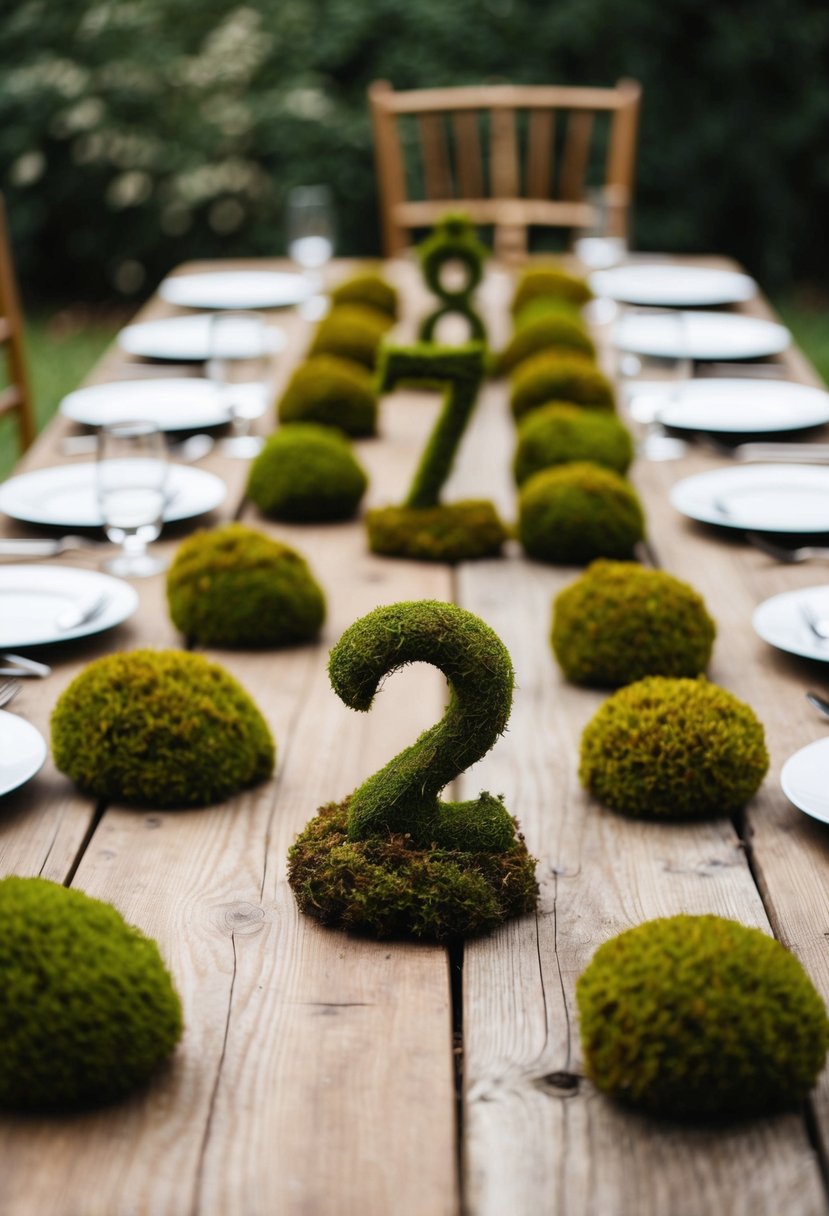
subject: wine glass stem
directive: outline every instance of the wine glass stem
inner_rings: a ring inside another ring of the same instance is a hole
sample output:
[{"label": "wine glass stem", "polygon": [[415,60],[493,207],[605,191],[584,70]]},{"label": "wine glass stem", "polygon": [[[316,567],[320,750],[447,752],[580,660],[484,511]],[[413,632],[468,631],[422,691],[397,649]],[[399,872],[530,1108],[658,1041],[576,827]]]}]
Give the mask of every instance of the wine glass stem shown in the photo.
[{"label": "wine glass stem", "polygon": [[145,539],[136,532],[125,535],[122,545],[122,549],[125,556],[131,559],[141,558],[146,555],[147,544]]}]

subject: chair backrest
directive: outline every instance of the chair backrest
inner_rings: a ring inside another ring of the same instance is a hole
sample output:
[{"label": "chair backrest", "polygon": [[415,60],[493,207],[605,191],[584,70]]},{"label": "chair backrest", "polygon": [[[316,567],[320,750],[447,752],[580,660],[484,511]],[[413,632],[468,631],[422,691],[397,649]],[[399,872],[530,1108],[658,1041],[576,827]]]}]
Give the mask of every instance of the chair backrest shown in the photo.
[{"label": "chair backrest", "polygon": [[0,194],[0,345],[5,353],[7,386],[0,393],[0,418],[9,415],[14,418],[17,426],[21,454],[29,447],[35,438],[34,405],[25,361],[22,317],[8,233],[4,200]]},{"label": "chair backrest", "polygon": [[411,230],[431,227],[449,208],[466,212],[477,225],[495,225],[495,254],[505,258],[526,254],[529,225],[575,228],[590,225],[595,214],[586,194],[591,187],[602,187],[615,219],[616,235],[627,235],[628,212],[633,190],[637,125],[641,91],[638,82],[622,79],[615,88],[586,88],[558,86],[481,86],[396,92],[387,81],[375,81],[369,88],[385,254],[397,255],[411,243]]}]

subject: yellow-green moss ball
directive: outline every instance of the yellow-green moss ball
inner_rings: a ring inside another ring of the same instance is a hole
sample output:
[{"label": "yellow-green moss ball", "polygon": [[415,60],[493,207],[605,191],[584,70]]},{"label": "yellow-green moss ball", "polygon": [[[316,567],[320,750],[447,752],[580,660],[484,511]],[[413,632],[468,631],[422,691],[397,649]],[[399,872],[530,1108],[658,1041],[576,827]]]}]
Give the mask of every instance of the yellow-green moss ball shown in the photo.
[{"label": "yellow-green moss ball", "polygon": [[265,780],[273,772],[275,748],[269,728],[250,696],[223,668],[198,655],[180,651],[141,650],[110,655],[92,662],[74,679],[58,699],[50,721],[54,763],[85,792],[106,800],[161,808],[208,805]]},{"label": "yellow-green moss ball", "polygon": [[391,318],[385,313],[364,305],[337,305],[318,325],[309,354],[331,354],[357,362],[370,369],[375,367],[378,347],[392,324]]},{"label": "yellow-green moss ball", "polygon": [[557,596],[553,606],[552,649],[568,681],[599,687],[612,687],[627,684],[649,675],[692,677],[704,672],[710,660],[716,628],[702,598],[692,587],[667,573],[635,564],[600,560],[593,563],[585,573]]},{"label": "yellow-green moss ball", "polygon": [[368,483],[366,474],[356,459],[346,438],[335,430],[317,425],[296,423],[281,428],[271,436],[251,466],[247,489],[250,498],[266,516],[285,521],[324,522],[350,518],[355,514]]},{"label": "yellow-green moss ball", "polygon": [[181,1003],[155,942],[127,923],[113,906],[41,878],[8,877],[0,881],[0,971],[4,993],[0,1006],[0,1106],[23,1111],[85,1108],[118,1100],[146,1082],[174,1049],[182,1033]]},{"label": "yellow-green moss ball", "polygon": [[553,467],[536,473],[525,482],[519,492],[518,537],[527,554],[537,560],[566,565],[584,565],[598,557],[631,558],[635,546],[644,536],[644,515],[636,492],[628,482],[612,471],[587,462],[577,462]]},{"label": "yellow-green moss ball", "polygon": [[314,639],[325,618],[325,597],[303,557],[295,550],[241,524],[232,523],[220,528],[195,533],[180,544],[167,576],[167,596],[172,621],[188,638],[202,645],[237,647],[279,647]]},{"label": "yellow-green moss ball", "polygon": [[513,317],[513,325],[516,332],[525,327],[534,323],[540,319],[553,316],[564,317],[574,324],[580,326],[584,333],[588,331],[579,306],[561,297],[540,296],[529,300]]},{"label": "yellow-green moss ball", "polygon": [[685,1119],[714,1119],[764,1115],[795,1107],[805,1099],[822,1068],[829,1041],[829,1024],[823,1002],[799,962],[777,942],[760,931],[720,917],[682,915],[648,921],[602,944],[577,983],[577,999],[587,1073],[598,1087],[613,1098],[656,1116]]},{"label": "yellow-green moss ball", "polygon": [[398,316],[398,295],[396,289],[376,272],[366,270],[356,273],[336,286],[331,293],[332,302],[336,306],[356,304],[366,306],[385,314],[394,321]]},{"label": "yellow-green moss ball", "polygon": [[467,937],[491,931],[507,919],[532,911],[537,903],[535,864],[513,820],[514,840],[505,851],[472,850],[446,847],[414,848],[409,834],[389,832],[383,836],[351,841],[348,834],[348,800],[322,808],[303,831],[289,853],[288,879],[301,910],[326,924],[383,938],[408,937],[435,941]]},{"label": "yellow-green moss ball", "polygon": [[634,449],[630,433],[616,415],[606,411],[588,410],[571,404],[554,402],[533,410],[521,419],[518,428],[518,438],[513,467],[516,482],[520,485],[535,473],[543,469],[570,462],[587,461],[613,470],[621,475],[626,473],[633,459]]},{"label": "yellow-green moss ball", "polygon": [[560,314],[551,313],[525,324],[517,330],[498,358],[497,367],[499,374],[507,374],[513,371],[518,365],[539,352],[548,351],[561,355],[566,355],[574,352],[592,360],[595,356],[595,346],[580,323]]},{"label": "yellow-green moss ball", "polygon": [[517,283],[511,307],[513,315],[517,315],[529,302],[541,297],[550,297],[562,299],[577,306],[582,306],[592,298],[592,292],[585,278],[573,275],[555,263],[531,266],[523,271]]},{"label": "yellow-green moss ball", "polygon": [[592,361],[583,356],[560,354],[542,351],[526,359],[518,365],[511,379],[510,403],[514,418],[519,419],[534,409],[552,402],[573,404],[610,411],[615,410],[615,394],[610,382]]},{"label": "yellow-green moss ball", "polygon": [[377,398],[371,372],[362,364],[333,355],[316,355],[297,366],[278,404],[277,411],[281,423],[310,422],[337,428],[350,436],[361,437],[376,434]]},{"label": "yellow-green moss ball", "polygon": [[617,691],[607,699],[584,729],[581,742],[579,777],[583,785],[604,805],[630,816],[660,818],[702,818],[731,815],[743,807],[759,789],[769,764],[762,725],[750,707],[723,689],[702,679],[650,676]]},{"label": "yellow-green moss ball", "polygon": [[454,563],[499,555],[508,534],[492,503],[485,500],[466,500],[432,507],[420,508],[393,506],[368,511],[366,518],[369,547],[372,552],[387,556],[397,556],[418,560]]}]

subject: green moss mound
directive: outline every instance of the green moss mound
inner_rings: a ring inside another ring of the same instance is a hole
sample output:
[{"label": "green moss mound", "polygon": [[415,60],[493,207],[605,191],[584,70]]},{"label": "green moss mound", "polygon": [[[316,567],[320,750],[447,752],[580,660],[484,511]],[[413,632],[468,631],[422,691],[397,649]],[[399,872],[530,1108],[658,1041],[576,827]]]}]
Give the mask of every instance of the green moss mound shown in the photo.
[{"label": "green moss mound", "polygon": [[373,553],[419,560],[454,563],[499,555],[508,532],[491,502],[485,500],[469,500],[423,508],[394,506],[371,510],[365,515],[369,547]]},{"label": "green moss mound", "polygon": [[626,473],[633,459],[634,447],[630,433],[616,415],[605,411],[589,410],[565,403],[554,402],[533,410],[520,420],[513,469],[516,482],[520,485],[535,473],[547,468],[567,463],[585,461],[611,469],[622,476]]},{"label": "green moss mound", "polygon": [[301,910],[329,925],[382,938],[411,937],[432,942],[489,932],[508,919],[532,911],[536,903],[535,863],[518,831],[507,850],[471,852],[450,847],[417,849],[407,834],[390,833],[383,837],[352,841],[348,835],[349,800],[323,807],[303,831],[289,853],[289,881]]},{"label": "green moss mound", "polygon": [[303,522],[328,522],[351,518],[356,512],[368,483],[366,474],[354,456],[346,438],[332,429],[309,423],[297,423],[281,428],[271,435],[251,466],[247,488],[247,494],[266,516],[281,520]]},{"label": "green moss mound", "polygon": [[568,681],[602,688],[627,684],[651,675],[691,678],[705,671],[709,662],[717,628],[700,596],[692,587],[667,573],[634,564],[601,560],[594,562],[584,574],[557,596],[554,606],[551,642],[554,654]]},{"label": "green moss mound", "polygon": [[517,420],[538,407],[552,402],[573,404],[611,411],[615,410],[615,395],[611,383],[587,357],[570,354],[566,356],[552,352],[542,351],[526,359],[518,365],[511,379],[510,400],[513,415]]},{"label": "green moss mound", "polygon": [[351,360],[374,370],[378,349],[387,331],[392,324],[391,318],[385,313],[364,305],[338,305],[319,323],[308,354],[329,354]]},{"label": "green moss mound", "polygon": [[537,560],[563,565],[585,565],[597,557],[631,558],[635,546],[644,536],[644,514],[636,492],[622,477],[612,471],[587,462],[576,462],[543,470],[530,477],[519,490],[518,537],[526,553]]},{"label": "green moss mound", "polygon": [[585,278],[573,275],[555,263],[531,266],[523,271],[517,283],[511,306],[512,315],[520,313],[526,305],[537,298],[546,297],[557,298],[580,307],[592,299],[592,292]]},{"label": "green moss mound", "polygon": [[309,422],[336,428],[353,437],[366,437],[376,434],[377,414],[377,399],[371,372],[362,364],[333,355],[317,355],[305,361],[296,368],[278,404],[277,412],[280,423]]},{"label": "green moss mound", "polygon": [[565,355],[573,352],[594,360],[596,352],[594,344],[581,324],[562,314],[551,313],[526,323],[517,330],[497,359],[496,368],[499,375],[509,374],[520,364],[534,355],[546,351],[561,355]]},{"label": "green moss mound", "polygon": [[550,317],[564,317],[587,333],[587,328],[581,312],[580,306],[560,297],[540,296],[531,299],[516,312],[513,317],[513,327],[516,332],[534,323],[540,319]]},{"label": "green moss mound", "polygon": [[307,641],[317,636],[325,618],[325,598],[303,557],[295,550],[239,523],[232,523],[218,529],[197,532],[180,544],[167,576],[167,595],[171,618],[182,634],[202,645],[237,647],[280,647]]},{"label": "green moss mound", "polygon": [[9,877],[0,881],[0,972],[3,978],[3,999],[0,1003],[0,1036],[4,1046],[0,1062],[0,1106],[21,1111],[54,1110],[84,1108],[116,1101],[145,1083],[174,1049],[182,1034],[181,1003],[155,943],[125,921],[113,906],[44,879]]},{"label": "green moss mound", "polygon": [[723,689],[702,679],[648,677],[617,691],[606,700],[582,732],[579,775],[582,784],[606,807],[634,817],[693,819],[731,815],[743,807],[758,790],[770,764],[762,726],[750,707]]},{"label": "green moss mound", "polygon": [[823,1002],[799,962],[777,942],[760,931],[720,917],[683,915],[653,920],[622,933],[599,947],[577,984],[583,1050],[589,1077],[607,1094],[652,1115],[684,1119],[717,1119],[758,1116],[798,1106],[805,1098],[821,1070],[829,1042],[829,1024]]},{"label": "green moss mound", "polygon": [[52,753],[56,766],[87,793],[102,799],[160,808],[208,805],[264,780],[274,771],[275,745],[268,726],[250,696],[222,667],[194,654],[178,651],[141,650],[110,655],[92,662],[60,695],[51,718]]},{"label": "green moss mound", "polygon": [[398,294],[395,288],[390,284],[377,272],[366,270],[354,274],[336,286],[331,293],[331,299],[335,307],[357,304],[371,308],[386,315],[393,321],[398,317]]}]

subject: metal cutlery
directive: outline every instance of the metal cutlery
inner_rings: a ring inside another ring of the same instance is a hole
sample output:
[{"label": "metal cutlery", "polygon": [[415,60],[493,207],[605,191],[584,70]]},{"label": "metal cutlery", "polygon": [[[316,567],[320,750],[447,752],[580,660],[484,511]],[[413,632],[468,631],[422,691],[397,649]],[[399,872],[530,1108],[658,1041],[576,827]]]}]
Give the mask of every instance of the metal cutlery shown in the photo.
[{"label": "metal cutlery", "polygon": [[787,378],[790,373],[783,363],[733,363],[699,362],[695,364],[694,378],[713,378],[782,379]]},{"label": "metal cutlery", "polygon": [[761,534],[747,531],[744,538],[753,546],[776,560],[788,564],[793,564],[815,559],[829,559],[829,547],[809,546],[802,546],[794,548],[788,548],[775,544]]},{"label": "metal cutlery", "polygon": [[0,674],[6,675],[25,676],[44,678],[51,675],[51,668],[47,665],[16,654],[0,654]]},{"label": "metal cutlery", "polygon": [[802,618],[816,638],[821,641],[829,641],[829,615],[821,614],[810,604],[806,601],[800,601],[798,605]]},{"label": "metal cutlery", "polygon": [[64,610],[55,618],[55,627],[62,631],[69,631],[94,620],[105,610],[110,598],[108,594],[103,593],[89,603],[71,607]]},{"label": "metal cutlery", "polygon": [[15,697],[22,687],[20,683],[16,680],[8,680],[0,683],[0,707],[6,706]]},{"label": "metal cutlery", "polygon": [[719,442],[706,433],[698,433],[695,437],[696,442],[724,457],[741,462],[775,462],[817,464],[824,465],[829,464],[829,444],[783,443],[751,442],[732,446]]},{"label": "metal cutlery", "polygon": [[805,694],[807,701],[823,715],[829,718],[829,702],[819,694],[810,691]]},{"label": "metal cutlery", "polygon": [[68,535],[60,538],[0,538],[0,556],[17,557],[54,557],[71,550],[96,550],[110,543],[74,535]]}]

